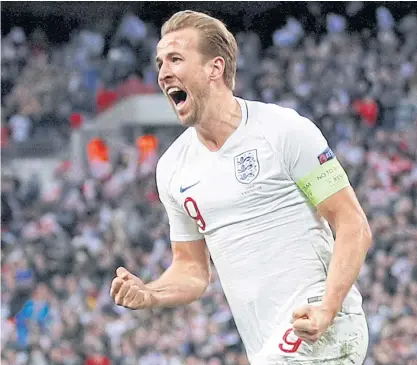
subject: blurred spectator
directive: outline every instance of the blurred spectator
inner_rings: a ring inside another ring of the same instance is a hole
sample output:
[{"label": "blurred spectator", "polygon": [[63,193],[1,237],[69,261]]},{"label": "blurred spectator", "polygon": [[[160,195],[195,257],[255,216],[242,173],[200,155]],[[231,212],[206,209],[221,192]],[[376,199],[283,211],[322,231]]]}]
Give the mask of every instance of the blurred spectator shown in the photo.
[{"label": "blurred spectator", "polygon": [[11,136],[13,141],[18,143],[21,142],[25,142],[29,138],[29,134],[31,126],[31,121],[27,115],[22,115],[16,114],[11,117],[9,121],[11,132]]},{"label": "blurred spectator", "polygon": [[[71,163],[65,162],[57,171],[48,189],[44,189],[37,174],[22,182],[12,171],[2,170],[1,199],[2,230],[1,267],[2,362],[13,365],[207,365],[247,365],[247,360],[215,270],[210,287],[199,301],[183,308],[131,311],[115,306],[109,295],[110,282],[117,266],[125,266],[146,281],[158,278],[170,263],[169,228],[165,212],[158,199],[155,183],[156,160],[173,138],[166,128],[155,128],[155,136],[138,138],[137,146],[108,144],[102,159],[90,161],[88,175],[75,182]],[[292,107],[316,122],[323,131],[346,170],[369,219],[375,241],[358,280],[370,329],[370,344],[366,365],[414,365],[417,354],[417,254],[414,246],[417,241],[417,45],[416,40],[417,18],[412,14],[396,22],[385,7],[376,12],[377,28],[359,33],[348,33],[350,20],[364,5],[347,4],[347,14],[325,14],[323,3],[308,3],[310,13],[326,33],[320,36],[309,32],[301,19],[289,18],[286,25],[271,35],[273,46],[262,50],[260,37],[250,30],[236,35],[240,48],[236,86],[236,95]],[[156,37],[151,27],[134,14],[125,14],[112,38],[112,23],[105,19],[93,25],[80,27],[66,44],[53,48],[46,34],[38,29],[28,35],[17,27],[2,39],[2,146],[7,143],[3,135],[10,130],[11,144],[27,142],[51,133],[64,141],[68,125],[77,126],[130,95],[158,92],[153,62]]]}]

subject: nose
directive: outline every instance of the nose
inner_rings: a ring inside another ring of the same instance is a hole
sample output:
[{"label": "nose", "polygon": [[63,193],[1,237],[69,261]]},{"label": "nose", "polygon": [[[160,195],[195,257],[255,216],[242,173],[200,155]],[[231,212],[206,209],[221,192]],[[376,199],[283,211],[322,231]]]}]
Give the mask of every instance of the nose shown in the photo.
[{"label": "nose", "polygon": [[158,81],[161,87],[162,87],[165,82],[168,81],[173,78],[173,74],[171,68],[166,64],[167,63],[163,64],[159,70],[158,77]]}]

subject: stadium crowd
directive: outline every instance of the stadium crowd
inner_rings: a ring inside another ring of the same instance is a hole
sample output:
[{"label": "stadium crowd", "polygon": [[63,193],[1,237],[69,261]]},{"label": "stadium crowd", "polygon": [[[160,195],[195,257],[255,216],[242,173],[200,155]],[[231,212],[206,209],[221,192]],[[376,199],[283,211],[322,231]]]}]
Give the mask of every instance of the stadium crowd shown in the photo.
[{"label": "stadium crowd", "polygon": [[[11,365],[246,365],[247,360],[215,270],[211,285],[201,300],[180,308],[132,311],[115,306],[109,295],[110,283],[117,266],[124,266],[146,281],[157,278],[170,263],[169,231],[165,211],[158,198],[154,175],[156,159],[151,158],[143,164],[137,164],[135,147],[119,152],[120,157],[112,161],[112,175],[102,180],[91,171],[81,182],[72,180],[70,166],[65,165],[55,173],[55,188],[45,192],[36,176],[22,182],[14,173],[2,172],[1,196],[2,208],[1,269],[2,363]],[[417,18],[411,16],[397,24],[385,12],[376,28],[358,33],[347,32],[344,16],[328,16],[328,32],[320,37],[307,33],[296,19],[291,19],[286,26],[273,34],[273,45],[264,51],[256,33],[246,32],[237,35],[241,50],[238,62],[236,95],[292,107],[318,124],[345,168],[370,221],[375,240],[360,275],[358,284],[364,299],[370,333],[369,353],[365,365],[417,365],[417,152]],[[2,121],[10,128],[12,143],[24,141],[46,127],[66,137],[70,116],[79,113],[89,117],[106,109],[127,95],[157,92],[156,75],[151,61],[158,35],[152,27],[130,13],[123,20],[112,38],[110,25],[104,20],[87,29],[79,29],[68,44],[55,49],[50,46],[46,34],[38,31],[28,36],[18,27],[2,38]],[[163,128],[158,137],[163,140]]]}]

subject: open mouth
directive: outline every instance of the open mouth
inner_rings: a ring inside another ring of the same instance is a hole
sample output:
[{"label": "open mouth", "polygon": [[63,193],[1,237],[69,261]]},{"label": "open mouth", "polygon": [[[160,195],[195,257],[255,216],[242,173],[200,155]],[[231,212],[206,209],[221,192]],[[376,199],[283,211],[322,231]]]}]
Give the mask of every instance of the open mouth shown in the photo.
[{"label": "open mouth", "polygon": [[175,87],[168,89],[168,94],[176,106],[178,108],[182,107],[182,105],[186,102],[187,98],[187,93],[184,91],[176,87]]}]

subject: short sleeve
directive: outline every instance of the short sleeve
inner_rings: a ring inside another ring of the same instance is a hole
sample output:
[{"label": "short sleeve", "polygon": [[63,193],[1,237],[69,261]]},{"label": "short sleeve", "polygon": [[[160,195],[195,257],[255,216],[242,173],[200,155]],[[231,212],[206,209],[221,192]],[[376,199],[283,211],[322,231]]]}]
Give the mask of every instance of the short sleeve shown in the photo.
[{"label": "short sleeve", "polygon": [[159,197],[166,210],[169,222],[170,230],[170,237],[171,241],[179,242],[199,240],[205,238],[199,231],[196,222],[188,216],[178,203],[173,199],[169,192],[169,185],[171,177],[169,165],[164,169],[165,164],[159,162],[156,171],[156,179]]},{"label": "short sleeve", "polygon": [[348,178],[346,174],[333,152],[330,148],[326,139],[320,130],[313,122],[306,118],[302,117],[294,111],[291,111],[285,133],[283,137],[284,159],[287,170],[291,178],[299,187],[315,206],[338,191],[350,185]]}]

